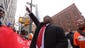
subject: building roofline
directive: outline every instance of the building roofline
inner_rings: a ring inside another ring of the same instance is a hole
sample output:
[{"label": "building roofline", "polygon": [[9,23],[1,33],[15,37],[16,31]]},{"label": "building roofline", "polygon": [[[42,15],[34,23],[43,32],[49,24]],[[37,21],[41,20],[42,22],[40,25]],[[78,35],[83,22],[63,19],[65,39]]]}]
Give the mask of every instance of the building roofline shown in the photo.
[{"label": "building roofline", "polygon": [[73,4],[72,4],[61,11],[53,16],[51,17],[57,16],[69,10],[69,9],[76,8],[79,12],[79,10],[75,4],[74,2]]}]

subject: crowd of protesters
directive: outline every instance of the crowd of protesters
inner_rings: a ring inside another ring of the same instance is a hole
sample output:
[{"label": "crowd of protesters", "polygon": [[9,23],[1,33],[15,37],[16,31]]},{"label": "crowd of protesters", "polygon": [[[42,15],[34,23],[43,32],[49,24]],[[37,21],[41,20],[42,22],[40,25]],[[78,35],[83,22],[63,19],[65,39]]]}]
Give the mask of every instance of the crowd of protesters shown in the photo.
[{"label": "crowd of protesters", "polygon": [[34,35],[33,33],[29,33],[28,35],[28,31],[24,30],[23,31],[22,29],[20,34],[16,33],[15,29],[13,29],[10,25],[12,24],[9,23],[5,25],[4,26],[2,22],[3,20],[1,22],[2,17],[3,19],[5,15],[5,11],[3,7],[4,6],[0,6],[0,39],[1,37],[0,42],[0,48],[68,48],[68,44],[69,44],[68,41],[69,38],[70,42],[70,43],[72,47],[69,47],[70,48],[85,48],[85,20],[84,19],[80,19],[76,21],[78,26],[78,28],[74,33],[71,29],[67,35],[65,35],[65,32],[62,27],[57,26],[53,24],[52,23],[53,20],[52,19],[50,16],[46,16],[43,18],[43,22],[40,22],[36,17],[30,10],[26,5],[26,10],[29,14],[30,18],[32,19],[36,26],[36,29]]},{"label": "crowd of protesters", "polygon": [[[29,39],[25,37],[28,33],[27,31],[23,30],[21,31],[21,34],[17,34],[16,31],[12,28],[11,23],[8,23],[5,25],[2,23],[3,19],[5,17],[5,10],[4,10],[3,6],[0,6],[0,48],[30,48],[30,43],[31,43],[31,40],[33,36],[32,34],[30,35],[31,36],[31,38],[29,37]],[[30,40],[29,39],[30,39]]]}]

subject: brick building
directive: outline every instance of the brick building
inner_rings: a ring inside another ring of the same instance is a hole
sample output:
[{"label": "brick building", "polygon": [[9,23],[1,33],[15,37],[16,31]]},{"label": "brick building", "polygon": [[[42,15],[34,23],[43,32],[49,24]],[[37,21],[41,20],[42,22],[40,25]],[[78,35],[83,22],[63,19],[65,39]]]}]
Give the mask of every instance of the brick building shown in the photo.
[{"label": "brick building", "polygon": [[83,16],[82,16],[80,11],[78,9],[75,4],[73,4],[71,5],[57,14],[52,17],[53,19],[53,23],[62,27],[63,27],[63,28],[66,32],[70,30],[68,29],[75,30],[77,29],[77,26],[76,21],[81,18],[83,18]]}]

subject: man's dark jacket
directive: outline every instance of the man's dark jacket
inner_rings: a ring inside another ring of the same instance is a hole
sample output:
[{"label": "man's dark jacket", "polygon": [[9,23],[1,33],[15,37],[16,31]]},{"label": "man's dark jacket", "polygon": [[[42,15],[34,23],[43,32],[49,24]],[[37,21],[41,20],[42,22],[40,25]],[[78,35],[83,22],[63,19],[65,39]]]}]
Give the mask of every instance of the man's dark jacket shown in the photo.
[{"label": "man's dark jacket", "polygon": [[[46,28],[44,36],[44,48],[68,48],[68,42],[65,36],[63,29],[59,27],[55,26],[51,24],[49,24]],[[34,35],[31,43],[30,48],[36,48],[36,43],[38,35],[39,32],[41,28],[44,24],[45,23],[40,23],[38,19],[32,14],[34,13],[30,13],[29,15],[36,25],[37,27]]]}]

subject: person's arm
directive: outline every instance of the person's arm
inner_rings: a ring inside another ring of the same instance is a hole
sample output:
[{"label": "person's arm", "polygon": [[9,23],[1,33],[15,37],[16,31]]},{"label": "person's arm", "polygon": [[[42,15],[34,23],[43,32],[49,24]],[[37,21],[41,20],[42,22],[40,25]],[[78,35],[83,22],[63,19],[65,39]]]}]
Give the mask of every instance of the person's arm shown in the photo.
[{"label": "person's arm", "polygon": [[28,7],[26,7],[27,12],[29,12],[29,15],[32,20],[33,20],[37,27],[40,23],[39,21],[34,14],[30,11]]}]

